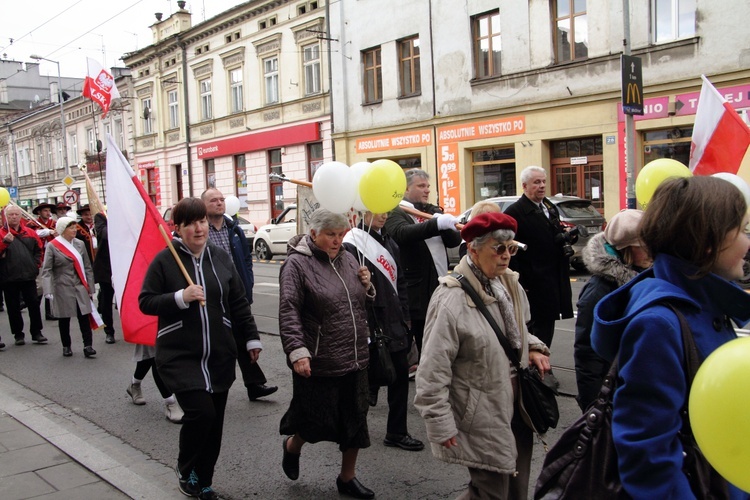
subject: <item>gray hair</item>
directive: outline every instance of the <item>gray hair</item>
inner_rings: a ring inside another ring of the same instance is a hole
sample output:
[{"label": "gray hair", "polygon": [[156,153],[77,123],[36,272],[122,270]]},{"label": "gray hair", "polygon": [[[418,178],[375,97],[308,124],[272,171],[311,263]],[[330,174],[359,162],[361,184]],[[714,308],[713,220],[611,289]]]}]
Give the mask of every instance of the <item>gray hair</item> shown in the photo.
[{"label": "gray hair", "polygon": [[425,171],[421,169],[417,168],[411,168],[413,169],[405,170],[405,174],[407,182],[407,189],[414,182],[419,178],[423,178],[429,180],[429,174]]},{"label": "gray hair", "polygon": [[537,166],[528,166],[522,170],[520,177],[522,184],[528,183],[531,179],[533,173],[539,173],[544,174],[545,178],[547,174],[546,170],[541,167]]},{"label": "gray hair", "polygon": [[317,234],[324,230],[339,229],[344,229],[349,228],[349,222],[346,216],[342,214],[337,214],[323,208],[319,208],[314,211],[310,219],[309,224],[310,231],[314,230]]},{"label": "gray hair", "polygon": [[511,229],[499,229],[487,233],[476,238],[467,244],[468,247],[478,250],[491,241],[503,242],[505,241],[514,240],[515,234]]}]

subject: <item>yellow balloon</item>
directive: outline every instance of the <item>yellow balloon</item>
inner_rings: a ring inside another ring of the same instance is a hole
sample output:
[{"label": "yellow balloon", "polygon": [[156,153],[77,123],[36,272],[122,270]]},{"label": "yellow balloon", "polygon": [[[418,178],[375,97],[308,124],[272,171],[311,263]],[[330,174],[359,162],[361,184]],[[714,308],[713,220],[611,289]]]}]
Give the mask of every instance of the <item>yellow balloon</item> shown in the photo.
[{"label": "yellow balloon", "polygon": [[643,167],[636,178],[635,190],[637,200],[643,209],[645,210],[655,191],[662,182],[669,178],[682,177],[691,177],[692,173],[686,166],[679,161],[667,158],[660,158],[650,162]]},{"label": "yellow balloon", "polygon": [[0,207],[5,207],[10,201],[10,195],[7,189],[3,187],[0,187]]},{"label": "yellow balloon", "polygon": [[750,410],[750,362],[750,336],[728,342],[717,349],[703,362],[693,382],[689,398],[689,413],[691,426],[699,447],[710,464],[728,481],[747,492],[750,492]]},{"label": "yellow balloon", "polygon": [[403,198],[406,187],[406,179],[403,169],[396,163],[390,160],[375,160],[361,176],[358,189],[363,205],[373,214],[386,213],[396,207]]}]

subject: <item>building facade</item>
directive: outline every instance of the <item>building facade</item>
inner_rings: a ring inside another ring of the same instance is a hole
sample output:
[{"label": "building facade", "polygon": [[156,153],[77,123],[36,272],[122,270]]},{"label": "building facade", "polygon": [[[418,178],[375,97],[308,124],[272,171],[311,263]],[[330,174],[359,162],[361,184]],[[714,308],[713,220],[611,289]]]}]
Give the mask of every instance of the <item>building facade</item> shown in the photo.
[{"label": "building facade", "polygon": [[152,25],[154,44],[124,56],[123,60],[132,70],[137,113],[135,128],[135,166],[153,200],[163,210],[185,196],[199,196],[208,187],[217,187],[226,195],[236,195],[241,201],[241,214],[257,225],[264,224],[297,198],[295,186],[269,177],[273,173],[297,180],[311,180],[316,167],[332,158],[328,62],[326,48],[325,2],[313,1],[260,0],[245,2],[193,27],[185,2],[177,2],[180,10]]},{"label": "building facade", "polygon": [[[596,2],[589,0],[414,0],[409,2],[341,1],[330,5],[331,68],[333,75],[334,142],[337,160],[350,164],[388,157],[405,167],[418,166],[430,172],[438,202],[455,215],[483,198],[521,193],[519,172],[528,165],[540,165],[548,171],[548,194],[560,193],[588,198],[608,218],[625,206],[625,120],[621,110],[621,77],[620,56],[623,51],[624,18],[622,2]],[[750,18],[750,4],[742,0],[729,0],[720,3],[689,0],[630,0],[630,47],[633,55],[642,59],[644,116],[636,116],[635,171],[653,159],[671,156],[687,165],[701,74],[705,74],[745,118],[750,107],[750,35],[744,21]],[[739,174],[750,180],[750,159],[747,155]],[[372,15],[389,10],[393,15]]]}]

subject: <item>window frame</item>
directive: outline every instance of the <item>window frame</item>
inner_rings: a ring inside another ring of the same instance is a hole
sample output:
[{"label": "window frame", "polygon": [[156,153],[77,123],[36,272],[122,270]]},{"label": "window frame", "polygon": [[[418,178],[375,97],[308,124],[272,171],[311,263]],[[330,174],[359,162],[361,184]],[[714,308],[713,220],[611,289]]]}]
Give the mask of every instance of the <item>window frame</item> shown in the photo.
[{"label": "window frame", "polygon": [[[495,77],[501,75],[502,40],[500,26],[500,16],[499,9],[495,9],[472,17],[472,42],[474,73],[474,78],[479,79],[483,79]],[[494,46],[497,42],[500,46],[500,50],[497,51],[497,57],[495,57]],[[497,23],[498,32],[492,31],[495,19]],[[482,48],[483,43],[487,43],[487,49],[485,53]],[[483,34],[483,24],[485,23],[486,34]]]},{"label": "window frame", "polygon": [[70,150],[72,151],[73,155],[73,163],[77,164],[79,160],[79,156],[77,139],[77,135],[74,131],[74,133],[69,134],[71,147]]},{"label": "window frame", "polygon": [[[305,96],[321,93],[322,89],[321,56],[320,43],[317,42],[301,46]],[[308,55],[314,47],[314,57],[308,58]]]},{"label": "window frame", "polygon": [[[228,70],[228,75],[230,103],[230,113],[239,113],[244,111],[244,76],[242,67],[236,67]],[[235,75],[239,75],[239,80],[235,80]]]},{"label": "window frame", "polygon": [[169,129],[176,129],[180,127],[179,106],[179,95],[177,89],[174,89],[167,92],[167,98],[169,114]]},{"label": "window frame", "polygon": [[[153,114],[151,102],[151,97],[146,97],[141,100],[141,116],[144,121],[143,124],[143,131],[144,135],[153,133],[153,125],[152,118]],[[148,118],[144,118],[144,114],[147,108],[149,110],[149,114]]]},{"label": "window frame", "polygon": [[[551,9],[553,48],[554,63],[558,64],[574,62],[588,59],[588,27],[587,0],[552,0]],[[586,50],[586,55],[576,56],[576,19],[584,18],[587,27],[585,40],[582,45]],[[569,51],[564,59],[561,58],[561,48],[560,46],[561,38],[558,38],[558,26],[565,20],[569,21],[568,39],[572,41]],[[568,11],[567,15],[558,16],[558,5],[568,5]],[[575,9],[575,3],[583,1],[585,10],[576,12]]]},{"label": "window frame", "polygon": [[382,102],[382,50],[381,45],[362,51],[363,87],[363,94],[364,104],[373,104]]},{"label": "window frame", "polygon": [[213,118],[212,93],[212,79],[209,77],[198,81],[199,91],[201,115],[201,121],[209,120]]},{"label": "window frame", "polygon": [[[671,8],[669,13],[670,35],[662,38],[659,37],[659,7],[660,0],[653,0],[651,3],[652,28],[652,41],[656,44],[667,43],[683,39],[694,37],[696,34],[696,13],[697,9],[696,0],[661,0],[669,3]],[[688,33],[682,33],[680,29],[680,19],[681,15],[685,15],[680,12],[680,7],[687,3],[692,3],[692,30]]]},{"label": "window frame", "polygon": [[[420,37],[416,35],[399,41],[397,45],[398,49],[399,71],[400,97],[409,97],[421,94],[421,71],[420,64],[421,60],[420,45]],[[405,56],[405,49],[409,53]],[[408,73],[406,70],[408,66]]]},{"label": "window frame", "polygon": [[[265,105],[271,105],[279,103],[280,98],[279,93],[279,56],[277,54],[262,58],[264,89],[264,101]],[[272,65],[269,67],[269,62]]]}]

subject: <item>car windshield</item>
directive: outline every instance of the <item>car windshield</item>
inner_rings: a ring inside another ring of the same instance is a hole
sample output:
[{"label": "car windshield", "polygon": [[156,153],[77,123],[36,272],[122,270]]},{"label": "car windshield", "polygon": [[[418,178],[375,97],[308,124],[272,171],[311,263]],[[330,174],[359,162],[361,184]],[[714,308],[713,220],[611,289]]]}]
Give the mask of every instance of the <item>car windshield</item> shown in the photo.
[{"label": "car windshield", "polygon": [[563,217],[568,218],[585,218],[600,217],[601,215],[589,201],[583,200],[579,201],[567,201],[556,204]]}]

